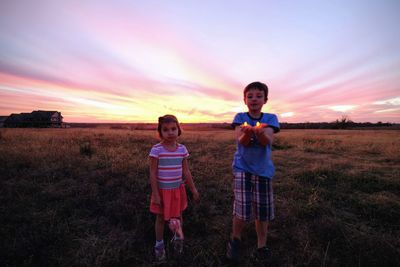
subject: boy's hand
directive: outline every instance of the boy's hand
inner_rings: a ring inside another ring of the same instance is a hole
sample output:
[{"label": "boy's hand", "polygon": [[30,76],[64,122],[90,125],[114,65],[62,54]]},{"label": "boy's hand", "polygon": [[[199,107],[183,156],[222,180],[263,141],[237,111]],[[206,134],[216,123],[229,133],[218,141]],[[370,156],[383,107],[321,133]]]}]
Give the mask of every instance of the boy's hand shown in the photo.
[{"label": "boy's hand", "polygon": [[252,129],[253,127],[249,125],[241,125],[240,127],[242,132],[248,135],[249,134],[253,131]]},{"label": "boy's hand", "polygon": [[258,123],[258,125],[253,127],[252,128],[253,132],[257,135],[259,135],[263,133],[265,128],[267,128],[268,124],[264,123]]}]

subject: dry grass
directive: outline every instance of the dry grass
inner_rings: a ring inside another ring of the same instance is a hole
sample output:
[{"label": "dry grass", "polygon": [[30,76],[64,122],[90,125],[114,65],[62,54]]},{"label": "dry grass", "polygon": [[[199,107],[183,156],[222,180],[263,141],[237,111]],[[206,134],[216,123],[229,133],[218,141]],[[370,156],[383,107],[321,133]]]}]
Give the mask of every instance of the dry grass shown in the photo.
[{"label": "dry grass", "polygon": [[[156,133],[152,131],[95,129],[0,129],[0,266],[152,266],[152,254],[154,217],[148,212],[149,194],[147,156],[151,146],[157,142]],[[271,266],[397,266],[400,259],[400,131],[286,130],[276,136],[273,155],[277,170],[275,179],[276,219],[271,225],[268,242],[273,250]],[[167,266],[179,265],[186,266],[193,261],[196,266],[226,266],[225,245],[231,228],[231,161],[235,147],[232,130],[185,131],[180,141],[187,146],[191,154],[190,166],[202,196],[202,202],[185,210],[186,253],[179,263],[171,259]],[[250,256],[256,241],[254,226],[245,227],[243,266],[253,266]]]}]

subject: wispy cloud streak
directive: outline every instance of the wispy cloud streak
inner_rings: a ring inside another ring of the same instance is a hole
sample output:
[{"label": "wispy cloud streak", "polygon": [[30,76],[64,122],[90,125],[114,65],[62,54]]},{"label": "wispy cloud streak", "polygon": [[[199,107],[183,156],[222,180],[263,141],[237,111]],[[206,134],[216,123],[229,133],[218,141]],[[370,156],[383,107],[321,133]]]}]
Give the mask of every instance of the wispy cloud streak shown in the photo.
[{"label": "wispy cloud streak", "polygon": [[[398,31],[400,4],[395,2],[369,3],[355,0],[330,3],[292,3],[290,10],[284,2],[271,4],[257,0],[253,5],[218,1],[207,5],[175,3],[165,4],[153,1],[143,3],[120,0],[112,2],[98,1],[11,1],[6,0],[0,3],[0,116],[15,112],[26,112],[37,109],[54,109],[62,111],[66,121],[142,121],[153,121],[161,114],[174,113],[184,122],[230,122],[234,113],[244,109],[242,91],[245,85],[255,80],[265,81],[270,86],[270,99],[264,111],[277,113],[283,121],[332,121],[345,114],[358,121],[387,121],[400,122],[398,99],[400,95],[400,35]],[[371,23],[370,17],[376,18],[377,23]]]}]

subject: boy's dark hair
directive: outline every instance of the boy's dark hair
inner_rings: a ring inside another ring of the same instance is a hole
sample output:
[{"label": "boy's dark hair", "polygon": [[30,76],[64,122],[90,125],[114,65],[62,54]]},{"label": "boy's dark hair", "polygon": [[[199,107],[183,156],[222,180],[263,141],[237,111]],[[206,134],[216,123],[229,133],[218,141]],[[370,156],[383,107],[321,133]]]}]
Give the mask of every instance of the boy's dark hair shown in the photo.
[{"label": "boy's dark hair", "polygon": [[251,83],[246,86],[243,93],[244,93],[244,97],[246,97],[246,93],[250,90],[253,89],[257,89],[264,92],[265,100],[267,100],[268,96],[268,88],[266,84],[256,81]]},{"label": "boy's dark hair", "polygon": [[159,135],[160,138],[162,138],[161,129],[163,123],[168,123],[175,122],[178,128],[178,136],[180,136],[182,132],[180,125],[177,118],[173,115],[168,114],[163,116],[162,116],[158,118],[158,128],[157,128]]}]

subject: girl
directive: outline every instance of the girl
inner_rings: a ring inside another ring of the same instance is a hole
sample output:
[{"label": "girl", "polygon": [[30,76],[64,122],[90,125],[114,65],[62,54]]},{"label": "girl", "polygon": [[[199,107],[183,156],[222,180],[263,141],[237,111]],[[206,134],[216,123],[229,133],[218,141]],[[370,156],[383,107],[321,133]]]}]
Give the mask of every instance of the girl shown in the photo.
[{"label": "girl", "polygon": [[[188,185],[196,202],[199,198],[199,194],[194,184],[193,179],[188,164],[187,158],[189,154],[185,146],[176,142],[181,133],[181,129],[178,121],[176,117],[172,115],[166,115],[158,118],[158,132],[161,142],[153,146],[150,152],[150,180],[152,192],[150,207],[150,211],[156,215],[155,229],[156,241],[154,248],[156,260],[161,261],[166,259],[164,242],[163,239],[165,222],[167,222],[171,231],[175,234],[172,240],[174,251],[179,255],[182,253],[184,236],[181,226],[182,216],[182,212],[187,206],[187,198],[184,183]],[[182,177],[186,178],[183,181]]]}]

